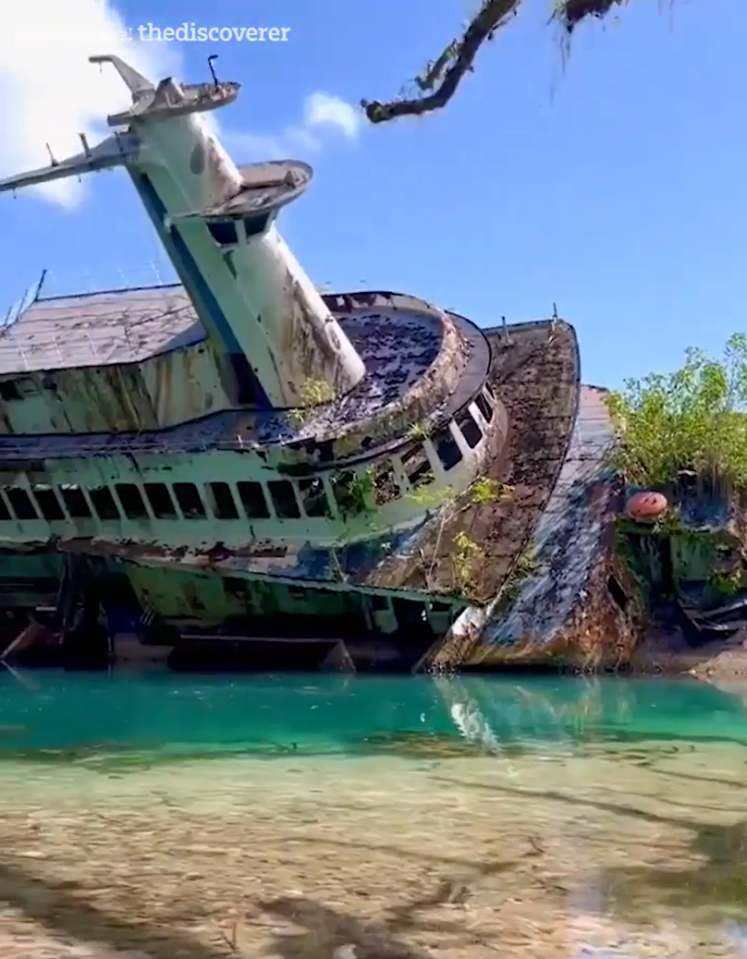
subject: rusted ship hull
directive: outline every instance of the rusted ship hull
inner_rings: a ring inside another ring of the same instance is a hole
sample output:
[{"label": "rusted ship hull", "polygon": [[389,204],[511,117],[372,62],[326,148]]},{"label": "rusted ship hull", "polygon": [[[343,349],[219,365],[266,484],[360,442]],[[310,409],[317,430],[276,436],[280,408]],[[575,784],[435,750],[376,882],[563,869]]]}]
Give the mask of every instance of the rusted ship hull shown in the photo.
[{"label": "rusted ship hull", "polygon": [[[189,550],[71,538],[22,553],[6,551],[0,563],[0,587],[16,615],[8,618],[7,642],[31,609],[58,610],[64,604],[62,582],[98,592],[116,630],[138,631],[146,642],[177,647],[176,661],[266,667],[419,670],[493,669],[528,665],[602,669],[626,664],[640,634],[640,622],[615,557],[613,527],[621,496],[605,461],[612,435],[601,389],[580,385],[578,351],[572,327],[550,321],[489,330],[492,355],[489,383],[505,407],[510,427],[497,455],[486,458],[482,476],[495,482],[502,493],[488,502],[470,501],[456,509],[435,505],[422,525],[393,535],[387,531],[362,543],[324,548],[261,545],[246,549]],[[466,532],[482,551],[472,565],[469,582],[459,581],[454,565],[460,536]]]},{"label": "rusted ship hull", "polygon": [[[488,669],[511,663],[620,664],[630,645],[630,607],[613,575],[607,519],[613,496],[605,469],[605,431],[598,393],[582,386],[574,329],[559,318],[485,330],[466,317],[407,294],[380,290],[321,295],[278,231],[277,216],[308,189],[314,170],[302,160],[270,160],[245,166],[235,164],[202,114],[236,101],[241,85],[233,81],[152,81],[115,56],[93,56],[95,63],[110,63],[131,93],[131,107],[106,118],[113,135],[73,157],[0,180],[0,193],[112,167],[124,168],[180,282],[62,297],[46,296],[39,281],[10,313],[0,333],[0,550],[62,563],[53,605],[46,571],[34,581],[42,610],[67,651],[80,664],[93,644],[98,662],[110,661],[109,639],[100,614],[128,622],[134,611],[148,642],[174,646],[174,661],[195,663],[222,650],[249,667],[307,664],[340,669]],[[14,640],[7,655],[19,655],[39,642],[40,625]],[[15,573],[12,560],[5,581],[12,592]],[[16,608],[30,605],[19,592]]]}]

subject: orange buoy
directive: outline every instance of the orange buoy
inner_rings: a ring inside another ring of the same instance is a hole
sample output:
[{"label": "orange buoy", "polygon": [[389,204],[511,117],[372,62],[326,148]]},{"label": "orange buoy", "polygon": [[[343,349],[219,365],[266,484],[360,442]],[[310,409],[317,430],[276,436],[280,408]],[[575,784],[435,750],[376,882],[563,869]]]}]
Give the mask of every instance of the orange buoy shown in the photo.
[{"label": "orange buoy", "polygon": [[632,519],[638,522],[647,523],[654,523],[665,514],[669,505],[666,497],[662,493],[649,491],[635,493],[628,501],[626,508],[627,515]]}]

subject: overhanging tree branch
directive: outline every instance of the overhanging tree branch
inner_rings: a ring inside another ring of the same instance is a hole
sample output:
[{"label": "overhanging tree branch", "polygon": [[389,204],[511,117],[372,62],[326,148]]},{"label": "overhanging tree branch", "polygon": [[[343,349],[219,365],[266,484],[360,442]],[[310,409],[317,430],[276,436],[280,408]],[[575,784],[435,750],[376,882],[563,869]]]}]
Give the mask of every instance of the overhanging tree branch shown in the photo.
[{"label": "overhanging tree branch", "polygon": [[[428,92],[426,96],[410,99],[395,100],[387,103],[377,101],[360,103],[371,123],[380,123],[407,115],[419,115],[439,109],[446,105],[452,97],[465,73],[471,70],[477,52],[485,41],[493,38],[495,31],[517,12],[522,0],[484,0],[479,11],[472,20],[460,39],[455,39],[416,81],[421,91]],[[440,85],[434,90],[440,80]]]},{"label": "overhanging tree branch", "polygon": [[[472,71],[475,58],[482,45],[493,38],[496,32],[516,14],[523,0],[483,0],[480,9],[470,22],[461,37],[453,40],[435,61],[431,62],[423,73],[414,79],[423,96],[398,99],[387,102],[362,100],[361,105],[371,123],[380,123],[409,115],[422,115],[442,108],[451,100],[465,74]],[[551,19],[557,21],[569,35],[582,20],[590,17],[604,17],[613,7],[624,4],[628,0],[556,0]]]}]

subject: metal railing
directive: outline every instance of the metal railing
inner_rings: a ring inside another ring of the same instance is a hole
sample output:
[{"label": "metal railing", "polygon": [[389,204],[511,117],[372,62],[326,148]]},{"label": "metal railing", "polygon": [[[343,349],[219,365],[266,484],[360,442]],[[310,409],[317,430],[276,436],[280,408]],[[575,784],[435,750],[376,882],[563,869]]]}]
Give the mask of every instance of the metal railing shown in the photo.
[{"label": "metal railing", "polygon": [[27,288],[23,296],[18,300],[13,303],[0,323],[0,331],[4,331],[15,322],[28,307],[39,298],[39,294],[43,284],[46,279],[46,271],[42,271],[40,278],[37,281]]},{"label": "metal railing", "polygon": [[46,271],[44,294],[37,299],[44,300],[109,292],[119,292],[136,289],[150,289],[173,285],[179,282],[171,264],[155,258],[143,266],[126,269],[116,268],[109,272],[99,271],[95,274],[88,270],[73,274],[59,274],[52,271]]}]

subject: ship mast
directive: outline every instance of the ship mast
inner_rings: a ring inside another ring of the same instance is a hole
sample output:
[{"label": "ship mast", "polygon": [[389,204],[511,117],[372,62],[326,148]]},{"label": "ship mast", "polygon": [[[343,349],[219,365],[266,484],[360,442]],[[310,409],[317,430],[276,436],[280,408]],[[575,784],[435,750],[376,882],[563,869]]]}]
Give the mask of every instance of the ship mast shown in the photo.
[{"label": "ship mast", "polygon": [[339,398],[358,384],[367,372],[362,360],[279,233],[275,221],[281,207],[301,196],[312,177],[311,167],[299,161],[265,162],[238,169],[201,114],[234,101],[240,89],[237,83],[219,81],[214,74],[211,82],[184,86],[167,77],[156,86],[115,55],[91,57],[92,63],[112,63],[132,93],[132,107],[107,119],[114,134],[92,149],[84,142],[84,153],[44,168],[0,181],[0,192],[116,166],[125,166],[168,254],[211,339],[219,345],[237,402],[268,408],[298,407]]}]

